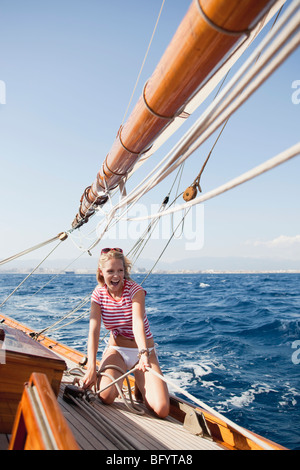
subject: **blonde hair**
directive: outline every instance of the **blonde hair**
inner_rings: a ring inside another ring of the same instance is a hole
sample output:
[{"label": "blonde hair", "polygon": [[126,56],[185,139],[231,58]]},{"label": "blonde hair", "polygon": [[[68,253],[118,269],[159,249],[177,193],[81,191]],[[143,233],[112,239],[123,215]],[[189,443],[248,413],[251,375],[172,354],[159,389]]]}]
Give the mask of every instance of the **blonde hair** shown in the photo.
[{"label": "blonde hair", "polygon": [[116,251],[112,250],[106,253],[102,253],[99,258],[97,273],[96,277],[99,284],[104,285],[105,283],[104,278],[101,273],[100,274],[99,267],[100,269],[104,268],[105,263],[110,260],[113,259],[120,259],[123,261],[124,271],[124,275],[125,279],[129,280],[131,279],[130,277],[131,263],[128,258],[125,257],[123,253]]}]

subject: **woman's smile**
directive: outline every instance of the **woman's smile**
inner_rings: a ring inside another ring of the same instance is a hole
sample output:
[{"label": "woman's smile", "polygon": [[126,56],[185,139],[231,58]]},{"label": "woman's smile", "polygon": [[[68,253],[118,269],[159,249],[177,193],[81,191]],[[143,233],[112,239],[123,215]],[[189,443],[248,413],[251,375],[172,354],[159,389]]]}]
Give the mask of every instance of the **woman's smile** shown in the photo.
[{"label": "woman's smile", "polygon": [[115,259],[113,258],[105,263],[105,267],[101,271],[105,282],[108,288],[113,294],[117,296],[121,296],[123,291],[124,277],[124,268],[123,261],[119,259]]},{"label": "woman's smile", "polygon": [[114,287],[118,287],[120,284],[120,280],[115,281],[117,280],[111,280],[111,285]]}]

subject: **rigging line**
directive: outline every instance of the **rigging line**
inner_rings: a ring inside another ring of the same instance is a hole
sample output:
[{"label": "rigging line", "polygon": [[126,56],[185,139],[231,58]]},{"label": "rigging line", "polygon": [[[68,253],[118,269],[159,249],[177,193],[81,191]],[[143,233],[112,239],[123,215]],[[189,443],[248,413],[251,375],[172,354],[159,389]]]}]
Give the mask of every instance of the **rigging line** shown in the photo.
[{"label": "rigging line", "polygon": [[205,168],[211,156],[214,149],[224,130],[230,118],[230,116],[229,116],[223,125],[223,126],[217,137],[214,142],[204,162],[200,171],[194,181],[192,185],[192,186],[197,185],[199,189],[200,192],[202,192],[200,185],[200,179]]},{"label": "rigging line", "polygon": [[[187,136],[194,131],[195,124],[188,133],[177,143],[173,149],[150,173],[137,187],[127,197],[123,199],[122,204],[119,203],[116,207],[116,211],[122,205],[127,204],[129,200],[138,197],[133,195],[136,194],[138,188],[145,186],[145,182],[150,180],[150,177],[155,173],[156,169],[160,167],[178,147],[177,154],[183,153],[184,148],[188,148],[190,144],[187,140]],[[149,187],[146,187],[146,189],[140,189],[140,193],[142,190],[142,195],[151,189],[150,187],[151,181],[148,184]],[[163,166],[168,169],[170,161]],[[157,179],[157,174],[153,177]],[[171,162],[177,157],[175,156]],[[174,170],[172,169],[168,174]],[[162,177],[160,180],[161,181]]]},{"label": "rigging line", "polygon": [[300,155],[300,143],[298,143],[274,157],[248,171],[211,191],[173,209],[168,209],[165,211],[148,216],[127,219],[136,221],[147,220],[153,218],[160,217],[188,208],[194,205],[202,203],[226,192],[234,188],[251,180],[299,155]]},{"label": "rigging line", "polygon": [[[224,130],[231,116],[229,116],[223,125],[223,126],[211,148],[210,152],[209,152],[205,161],[199,173],[195,179],[192,185],[192,186],[197,185],[199,189],[200,193],[201,191],[200,183],[200,179],[208,161],[214,149]],[[214,97],[215,100],[221,90],[229,74],[230,70],[228,70],[221,83]],[[277,13],[277,14],[275,18],[271,27],[271,29],[273,28],[277,21],[282,11],[283,8],[283,4]],[[257,55],[256,61],[259,59],[261,52]],[[262,24],[261,29],[263,26]]]},{"label": "rigging line", "polygon": [[[223,70],[224,68],[224,73],[232,67],[235,62],[239,59],[243,52],[251,45],[253,41],[264,27],[278,10],[277,5],[284,4],[285,0],[277,0],[271,8],[261,20],[249,38],[245,37],[237,46],[221,65],[217,68],[211,76],[209,76],[197,92],[185,105],[188,110],[189,114],[193,113],[213,90],[217,86],[223,75]],[[149,153],[140,158],[128,175],[128,179],[148,160],[151,155],[156,152],[161,145],[165,142],[167,137],[165,136],[156,140],[152,147],[152,153]],[[181,125],[178,117],[173,123],[169,125],[168,129],[172,128],[171,135],[168,130],[169,138],[176,130]]]},{"label": "rigging line", "polygon": [[163,0],[162,3],[156,23],[153,31],[152,34],[147,50],[142,63],[135,85],[130,99],[126,110],[121,125],[122,127],[125,120],[130,106],[137,87],[143,69],[153,40],[156,31],[160,18],[163,8],[165,1],[166,0]]},{"label": "rigging line", "polygon": [[[130,250],[127,255],[128,256],[133,253],[135,257],[132,264],[134,265],[141,253],[150,239],[152,234],[156,227],[160,219],[156,219],[155,221],[151,221],[146,229],[139,239]],[[177,190],[177,194],[175,200],[169,205],[172,205],[176,200],[178,196],[178,192],[180,183],[182,176],[184,165],[184,163],[179,169],[176,175],[167,195],[163,201],[160,207],[159,211],[163,210],[169,202],[169,198],[172,191],[179,176],[179,180]]]},{"label": "rigging line", "polygon": [[[169,155],[172,153],[170,152],[165,158],[163,161],[159,163],[156,167],[142,182],[142,183],[139,184],[138,187],[146,180],[150,178],[151,174],[153,174],[156,168],[159,168],[168,156]],[[266,15],[259,24],[259,29],[256,33],[255,36],[258,34],[260,29],[262,29],[263,25],[264,22],[267,16],[268,15]],[[215,96],[216,97],[220,91],[227,76],[229,72],[229,70],[228,70],[221,85],[218,90]],[[278,18],[279,14],[278,14],[273,24],[271,29],[272,29]],[[177,144],[179,148],[180,150],[180,143],[182,140]],[[173,152],[174,152],[176,148],[176,145],[172,151]],[[137,170],[133,170],[130,174],[129,176],[135,171]],[[254,36],[251,41],[251,43],[254,39]],[[152,188],[151,187],[147,189],[149,190],[148,191]],[[227,123],[225,123],[224,128],[226,124]],[[145,192],[142,194],[145,194],[146,190]],[[205,165],[207,162],[206,160]],[[131,191],[130,196],[132,193]],[[178,166],[177,164],[176,168]],[[238,49],[240,46],[237,48]],[[227,120],[229,119],[228,117]],[[183,151],[182,149],[181,152]],[[170,173],[169,171],[168,174]]]},{"label": "rigging line", "polygon": [[94,289],[86,295],[79,303],[79,304],[75,307],[69,312],[51,325],[38,332],[35,334],[35,338],[36,338],[45,332],[51,329],[55,326],[62,322],[64,320],[69,317],[74,313],[75,313],[81,308],[88,302],[90,301],[90,297]]},{"label": "rigging line", "polygon": [[141,285],[143,284],[150,275],[162,257],[170,243],[174,236],[178,228],[184,220],[188,213],[190,209],[188,209],[185,213],[181,220],[177,226],[173,231],[168,241],[165,246],[160,255],[154,264],[151,269],[141,283]]},{"label": "rigging line", "polygon": [[202,408],[206,410],[214,416],[225,422],[230,427],[257,444],[261,447],[267,450],[275,450],[270,445],[263,441],[258,437],[227,418],[223,415],[219,413],[212,408],[201,401],[188,392],[181,388],[171,381],[164,376],[147,366],[147,371],[153,374],[169,385],[177,390]]},{"label": "rigging line", "polygon": [[[275,12],[277,5],[283,4],[286,0],[277,0],[271,8],[256,26],[256,27],[249,37],[245,36],[245,37],[222,63],[205,81],[192,97],[192,98],[185,103],[184,109],[189,111],[189,115],[193,113],[213,90],[217,86],[223,75],[223,68],[225,74],[227,69],[229,70],[256,38],[260,32],[273,16]],[[129,174],[129,179],[132,174],[138,170],[140,166],[146,162],[152,154],[156,152],[166,139],[166,137],[160,138],[152,146],[152,152],[142,157]],[[173,129],[170,134],[168,130],[169,137],[174,134],[179,125],[180,128],[180,122],[177,118],[173,123],[175,125],[170,124],[168,129]]]},{"label": "rigging line", "polygon": [[[138,194],[129,201],[131,205],[129,207],[129,203],[123,204],[118,203],[111,211],[109,215],[110,216],[108,221],[100,236],[98,238],[89,248],[89,250],[91,250],[97,245],[108,230],[117,224],[120,220],[124,219],[124,215],[129,212],[130,208],[136,204],[138,200],[140,200],[144,194],[146,194],[148,188],[146,187],[141,190],[139,194]],[[114,220],[115,215],[117,211],[117,210],[122,208],[122,205],[125,205],[125,208],[121,214]],[[178,198],[174,198],[176,199],[171,203],[173,204],[176,200]],[[108,220],[108,215],[107,218]],[[111,226],[109,225],[112,224]]]},{"label": "rigging line", "polygon": [[20,257],[38,249],[47,245],[58,239],[62,241],[64,241],[67,237],[68,236],[66,232],[61,232],[56,236],[51,238],[32,247],[25,250],[10,257],[1,261],[0,262],[0,266],[6,263],[14,260]]},{"label": "rigging line", "polygon": [[0,309],[8,300],[22,285],[41,265],[58,247],[62,242],[62,239],[43,259],[23,280],[8,296],[0,305]]},{"label": "rigging line", "polygon": [[[181,166],[179,168],[178,175],[180,175],[177,187],[176,194],[175,198],[170,205],[170,208],[176,201],[183,193],[179,194],[179,189],[181,182],[182,177],[185,164],[185,162],[183,162]],[[171,218],[171,224],[173,228],[174,226],[174,218],[172,213]],[[183,220],[182,226],[182,230],[180,236],[176,238],[178,238],[182,235],[184,227],[184,222]]]},{"label": "rigging line", "polygon": [[[154,230],[159,222],[159,221],[158,217],[156,220],[150,222],[150,223],[144,233],[136,243],[132,249],[127,256],[129,256],[131,252],[134,257],[132,261],[132,265],[134,265],[149,241]],[[163,210],[164,206],[166,205],[162,204],[160,210]]]},{"label": "rigging line", "polygon": [[84,311],[84,312],[80,314],[76,317],[68,322],[56,328],[51,328],[52,332],[57,331],[76,322],[80,320],[86,316],[90,313],[90,308],[89,308]]},{"label": "rigging line", "polygon": [[[285,29],[276,42],[270,46],[271,51],[267,52],[244,78],[243,81],[236,86],[236,90],[229,94],[230,91],[245,72],[250,65],[257,57],[257,51],[262,49],[274,36],[282,25],[288,15],[293,15],[294,3],[291,8],[274,29],[265,39],[230,82],[225,88],[220,97],[213,103],[208,108],[188,132],[173,149],[162,161],[165,165],[160,169],[161,177],[155,174],[149,182],[147,189],[150,190],[169,174],[194,152],[230,115],[234,113],[239,106],[255,91],[294,49],[298,46],[299,40],[297,37],[292,38],[289,44],[276,56],[268,67],[266,65],[270,58],[276,54],[277,50],[294,32],[298,25],[298,20],[296,15],[293,16],[291,22]],[[266,70],[261,73],[258,79],[253,83],[249,83],[253,78],[265,66]],[[176,150],[176,153],[165,163],[170,154]],[[248,84],[248,90],[242,92]],[[225,104],[219,104],[224,100]],[[228,94],[230,98],[225,99]],[[231,104],[233,100],[237,101]]]},{"label": "rigging line", "polygon": [[[36,292],[30,295],[29,298],[30,299],[36,295],[48,285],[55,279],[64,272],[75,262],[84,254],[82,251],[82,253],[70,263],[64,268],[59,272],[50,278],[50,280],[39,288]],[[26,302],[24,305],[26,306]]]},{"label": "rigging line", "polygon": [[[115,206],[110,215],[110,219],[98,240],[92,245],[90,249],[94,247],[99,241],[107,230],[112,218],[118,209],[134,199],[137,200],[144,194],[159,183],[184,161],[225,121],[227,117],[234,113],[238,108],[268,77],[291,53],[299,45],[299,39],[297,36],[292,38],[287,46],[276,56],[277,51],[293,34],[298,27],[299,19],[299,15],[293,13],[298,7],[298,2],[294,2],[278,22],[275,27],[261,43],[239,71],[233,78],[221,93],[219,99],[212,103],[190,130],[180,141],[175,147],[176,153],[172,156],[173,149],[151,173],[152,179],[146,178],[131,193]],[[241,82],[230,95],[230,91],[256,58],[258,51],[264,49],[289,19],[290,22],[274,41],[275,45],[271,44],[268,51],[264,54]],[[261,70],[272,57],[274,61],[266,68],[254,82],[249,84],[255,75],[259,73]],[[159,177],[154,173],[159,166],[162,166]],[[241,93],[246,87],[248,83],[248,90]],[[219,104],[222,100],[226,101],[220,106]],[[227,101],[225,99],[228,94]]]}]

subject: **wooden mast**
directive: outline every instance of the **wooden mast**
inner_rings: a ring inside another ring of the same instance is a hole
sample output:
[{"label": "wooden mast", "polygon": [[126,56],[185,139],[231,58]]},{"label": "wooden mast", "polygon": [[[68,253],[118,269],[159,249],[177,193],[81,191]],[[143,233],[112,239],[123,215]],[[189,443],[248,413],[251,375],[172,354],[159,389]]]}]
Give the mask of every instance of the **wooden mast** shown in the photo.
[{"label": "wooden mast", "polygon": [[104,204],[108,198],[102,193],[117,186],[125,175],[130,171],[141,155],[147,151],[157,137],[181,111],[185,104],[193,95],[201,84],[214,68],[242,36],[249,33],[249,29],[270,2],[269,0],[194,0],[153,74],[146,84],[143,93],[125,124],[120,128],[110,151],[107,155],[93,184],[87,188],[81,198],[79,211],[74,220],[72,226],[76,228],[86,221],[94,211],[89,209],[91,203]]}]

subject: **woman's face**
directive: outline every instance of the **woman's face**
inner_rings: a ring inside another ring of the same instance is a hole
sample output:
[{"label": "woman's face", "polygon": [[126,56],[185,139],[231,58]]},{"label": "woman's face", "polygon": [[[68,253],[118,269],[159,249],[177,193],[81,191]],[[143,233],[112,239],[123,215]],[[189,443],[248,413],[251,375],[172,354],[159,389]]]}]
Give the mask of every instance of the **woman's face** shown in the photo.
[{"label": "woman's face", "polygon": [[105,282],[110,292],[116,295],[117,294],[122,293],[123,289],[124,279],[124,274],[125,276],[124,270],[123,259],[117,259],[113,258],[105,262],[104,267],[99,268],[100,274],[102,274]]}]

